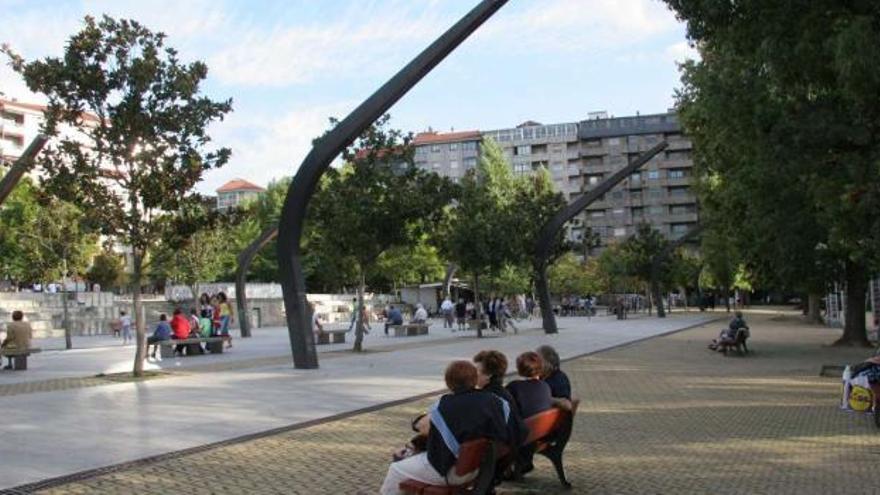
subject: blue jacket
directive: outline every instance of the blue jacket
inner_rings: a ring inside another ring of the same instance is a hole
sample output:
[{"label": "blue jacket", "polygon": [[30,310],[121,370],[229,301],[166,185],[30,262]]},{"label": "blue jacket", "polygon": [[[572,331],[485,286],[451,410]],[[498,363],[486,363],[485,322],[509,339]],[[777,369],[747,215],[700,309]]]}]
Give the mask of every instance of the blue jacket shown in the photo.
[{"label": "blue jacket", "polygon": [[164,340],[170,339],[171,333],[171,327],[167,321],[160,321],[156,327],[153,336],[159,339]]},{"label": "blue jacket", "polygon": [[388,318],[391,324],[398,325],[403,324],[403,317],[401,312],[398,308],[394,308],[389,311]]}]

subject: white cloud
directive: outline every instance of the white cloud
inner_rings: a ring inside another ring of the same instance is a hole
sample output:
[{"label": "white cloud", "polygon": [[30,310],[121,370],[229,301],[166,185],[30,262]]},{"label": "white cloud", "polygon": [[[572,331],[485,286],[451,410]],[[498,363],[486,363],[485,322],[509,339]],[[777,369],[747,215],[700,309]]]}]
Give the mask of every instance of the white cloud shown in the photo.
[{"label": "white cloud", "polygon": [[700,60],[699,52],[686,41],[682,41],[666,47],[664,54],[676,63],[683,63],[687,60]]},{"label": "white cloud", "polygon": [[421,45],[439,34],[446,23],[434,8],[396,1],[379,8],[368,2],[356,4],[350,9],[335,16],[331,22],[305,25],[277,26],[267,31],[264,26],[235,25],[229,35],[231,41],[214,53],[208,61],[215,75],[228,84],[280,86],[374,73],[396,64],[388,64],[388,59],[399,59],[403,51],[421,50]]},{"label": "white cloud", "polygon": [[676,29],[678,24],[673,15],[662,3],[654,0],[542,0],[529,3],[527,7],[508,14],[502,9],[497,15],[497,19],[491,20],[477,34],[478,38],[489,43],[496,43],[499,38],[516,45],[505,44],[506,48],[527,51],[561,50],[566,51],[590,51],[630,45]]},{"label": "white cloud", "polygon": [[329,127],[328,117],[344,118],[358,102],[344,101],[295,110],[280,116],[241,117],[234,114],[211,130],[216,143],[231,147],[233,155],[229,163],[220,169],[210,172],[199,188],[202,192],[211,193],[218,187],[232,178],[241,177],[263,186],[272,179],[293,175],[311,148],[313,139],[323,134]]}]

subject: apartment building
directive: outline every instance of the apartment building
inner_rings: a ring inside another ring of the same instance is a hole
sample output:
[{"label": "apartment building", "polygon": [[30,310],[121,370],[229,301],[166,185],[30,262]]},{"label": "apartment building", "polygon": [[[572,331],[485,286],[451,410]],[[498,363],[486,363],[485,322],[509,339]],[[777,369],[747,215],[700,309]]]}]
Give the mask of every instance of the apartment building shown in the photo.
[{"label": "apartment building", "polygon": [[261,193],[265,192],[265,189],[243,179],[233,179],[216,190],[217,194],[216,207],[218,211],[225,211],[231,208],[237,207],[249,201],[256,199]]},{"label": "apartment building", "polygon": [[444,177],[448,177],[456,182],[469,170],[475,168],[479,157],[482,134],[478,131],[471,131],[440,133],[429,129],[429,131],[417,134],[413,140],[415,165],[424,170],[434,172]]},{"label": "apartment building", "polygon": [[698,222],[698,205],[691,187],[692,173],[691,142],[682,132],[676,115],[672,112],[615,118],[603,112],[594,112],[581,122],[544,125],[530,120],[514,128],[481,132],[451,133],[428,132],[417,135],[414,141],[416,164],[420,167],[457,180],[464,172],[476,165],[482,139],[491,138],[500,145],[516,174],[529,174],[542,167],[549,170],[557,190],[563,193],[568,201],[572,201],[664,139],[670,144],[667,149],[606,194],[569,224],[569,240],[581,241],[589,230],[598,242],[598,248],[631,235],[639,224],[648,223],[671,240],[680,237]]},{"label": "apartment building", "polygon": [[38,135],[43,119],[44,106],[35,104],[19,102],[12,99],[0,99],[0,161],[13,161],[20,157],[32,139]]},{"label": "apartment building", "polygon": [[586,192],[663,140],[669,142],[667,148],[593,204],[571,224],[570,233],[572,239],[580,239],[588,228],[597,236],[601,245],[628,237],[640,223],[648,223],[672,240],[683,235],[698,222],[698,205],[692,186],[691,142],[683,133],[675,113],[665,113],[620,118],[596,118],[578,123],[578,143],[575,148],[579,157],[570,159],[568,168],[574,172],[569,177],[569,188],[579,187],[581,193]]}]

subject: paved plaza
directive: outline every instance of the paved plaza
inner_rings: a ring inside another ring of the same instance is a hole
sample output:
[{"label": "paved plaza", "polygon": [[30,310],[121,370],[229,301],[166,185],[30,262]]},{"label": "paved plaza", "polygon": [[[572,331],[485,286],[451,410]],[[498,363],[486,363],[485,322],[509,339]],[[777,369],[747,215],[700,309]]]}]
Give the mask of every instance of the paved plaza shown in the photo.
[{"label": "paved plaza", "polygon": [[491,337],[478,341],[473,332],[453,334],[435,322],[428,337],[386,338],[376,326],[368,339],[365,353],[356,356],[346,350],[350,344],[322,347],[320,370],[293,370],[284,329],[261,329],[253,339],[237,339],[231,352],[220,355],[174,359],[152,364],[166,374],[138,383],[115,383],[93,375],[130,366],[132,348],[117,345],[70,351],[47,352],[33,357],[29,371],[0,373],[0,392],[3,396],[4,442],[0,443],[0,489],[159,455],[315,421],[439,391],[443,388],[442,371],[450,359],[471,357],[477,350],[489,347],[500,349],[512,357],[547,341],[557,346],[564,357],[573,357],[706,322],[713,315],[681,314],[662,321],[641,317],[619,322],[609,317],[560,319],[560,334],[546,337],[537,327],[539,321],[523,322],[519,335],[487,334]]},{"label": "paved plaza", "polygon": [[[706,342],[717,333],[718,322],[567,361],[564,365],[583,401],[566,455],[566,464],[574,493],[606,494],[685,493],[847,494],[876,493],[880,475],[877,470],[878,434],[869,417],[838,410],[839,379],[819,377],[820,365],[858,361],[867,350],[827,347],[839,331],[802,324],[795,314],[785,315],[747,314],[752,325],[754,354],[748,357],[724,357],[705,349]],[[386,471],[389,453],[406,439],[409,420],[436,398],[431,397],[290,431],[125,466],[100,475],[47,488],[43,493],[291,493],[314,494],[374,493]],[[499,494],[562,493],[549,463],[542,459],[524,483],[503,484]]]}]

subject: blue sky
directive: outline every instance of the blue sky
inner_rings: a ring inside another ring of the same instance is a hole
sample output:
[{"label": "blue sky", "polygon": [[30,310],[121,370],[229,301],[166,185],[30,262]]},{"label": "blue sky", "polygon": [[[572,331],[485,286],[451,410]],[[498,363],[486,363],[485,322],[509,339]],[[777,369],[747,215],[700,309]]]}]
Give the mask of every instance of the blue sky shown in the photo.
[{"label": "blue sky", "polygon": [[[44,0],[0,0],[4,21],[0,39],[29,59],[61,53],[66,37],[78,30],[85,14],[132,18],[168,35],[168,44],[178,49],[183,60],[202,59],[209,64],[206,92],[216,98],[233,97],[234,113],[211,130],[215,143],[233,148],[233,159],[226,167],[209,173],[199,190],[210,192],[230,178],[241,177],[265,186],[272,178],[293,174],[310,147],[311,140],[326,129],[328,116],[343,117],[474,5],[478,0],[151,0],[56,1]],[[553,123],[581,120],[591,111],[605,110],[614,115],[660,112],[672,106],[674,89],[680,84],[676,62],[695,55],[685,42],[684,29],[662,2],[654,0],[512,0],[390,110],[394,126],[408,131],[510,128],[526,120]],[[28,92],[6,65],[0,68],[0,90],[22,100],[41,100]]]}]

